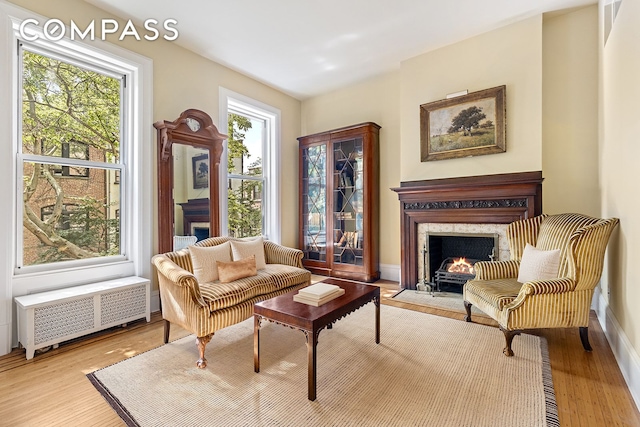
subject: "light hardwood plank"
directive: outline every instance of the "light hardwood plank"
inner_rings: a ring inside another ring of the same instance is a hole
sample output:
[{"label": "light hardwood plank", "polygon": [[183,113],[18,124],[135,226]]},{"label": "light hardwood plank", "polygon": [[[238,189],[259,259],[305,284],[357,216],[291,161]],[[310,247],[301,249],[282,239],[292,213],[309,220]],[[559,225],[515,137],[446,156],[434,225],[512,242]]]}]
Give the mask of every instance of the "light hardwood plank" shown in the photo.
[{"label": "light hardwood plank", "polygon": [[[61,344],[59,348],[38,355],[28,362],[22,349],[15,349],[8,355],[0,357],[0,425],[23,426],[41,425],[52,426],[85,425],[120,426],[125,425],[85,377],[87,373],[162,345],[163,323],[159,313],[153,313],[151,322],[139,321],[122,328],[115,328]],[[577,330],[552,329],[532,332],[547,339],[548,343],[561,426],[640,426],[640,414],[634,403],[594,313],[590,320],[590,337],[594,352],[588,353],[583,351]],[[381,280],[376,283],[382,288],[382,303],[462,320],[465,312],[459,313],[395,301],[391,297],[399,291],[398,283]],[[172,326],[170,340],[178,339],[189,334],[176,326]],[[493,320],[475,316],[474,321],[496,326]],[[314,276],[314,281],[322,280],[322,276]]]}]

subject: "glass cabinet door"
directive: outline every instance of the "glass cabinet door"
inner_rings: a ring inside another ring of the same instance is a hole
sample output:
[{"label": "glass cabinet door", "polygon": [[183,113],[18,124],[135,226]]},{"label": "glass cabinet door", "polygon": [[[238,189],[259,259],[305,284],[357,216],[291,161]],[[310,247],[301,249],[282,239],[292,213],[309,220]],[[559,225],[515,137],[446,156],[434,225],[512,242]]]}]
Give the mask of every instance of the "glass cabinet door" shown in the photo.
[{"label": "glass cabinet door", "polygon": [[333,143],[333,207],[333,263],[348,264],[362,266],[363,262],[363,178],[363,138],[355,138]]},{"label": "glass cabinet door", "polygon": [[302,223],[304,259],[319,261],[326,261],[327,250],[326,246],[327,238],[326,222],[327,208],[326,204],[327,196],[326,192],[327,162],[327,148],[326,144],[307,147],[303,149],[302,158],[302,200],[303,216]]}]

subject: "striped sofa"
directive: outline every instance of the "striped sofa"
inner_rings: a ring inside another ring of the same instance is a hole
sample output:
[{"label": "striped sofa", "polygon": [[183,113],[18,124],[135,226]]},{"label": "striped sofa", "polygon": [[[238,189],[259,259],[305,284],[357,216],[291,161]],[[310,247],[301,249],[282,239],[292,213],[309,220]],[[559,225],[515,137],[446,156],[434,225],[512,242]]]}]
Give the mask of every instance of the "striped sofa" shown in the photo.
[{"label": "striped sofa", "polygon": [[[302,251],[282,246],[265,240],[264,245],[266,268],[258,270],[257,275],[222,284],[218,281],[207,283],[199,283],[194,276],[191,257],[188,249],[156,255],[151,259],[158,273],[162,313],[164,321],[164,343],[168,342],[171,322],[177,324],[196,335],[196,341],[199,351],[198,367],[205,368],[207,364],[204,354],[206,346],[216,331],[244,320],[252,316],[254,303],[306,286],[310,285],[311,273],[302,267]],[[228,237],[214,237],[197,242],[196,246],[208,247],[218,245],[234,238]]]},{"label": "striped sofa", "polygon": [[[599,219],[580,214],[543,215],[511,223],[507,229],[511,257],[510,261],[483,261],[475,263],[476,277],[465,284],[463,294],[467,321],[471,321],[471,306],[474,305],[497,321],[505,336],[506,344],[503,353],[507,356],[513,356],[511,345],[513,338],[525,329],[578,327],[583,347],[587,352],[591,350],[588,338],[589,311],[594,290],[602,274],[605,250],[611,233],[619,222],[617,218]],[[521,283],[517,281],[522,254],[527,243],[543,251],[560,249],[560,260],[558,278]]]}]

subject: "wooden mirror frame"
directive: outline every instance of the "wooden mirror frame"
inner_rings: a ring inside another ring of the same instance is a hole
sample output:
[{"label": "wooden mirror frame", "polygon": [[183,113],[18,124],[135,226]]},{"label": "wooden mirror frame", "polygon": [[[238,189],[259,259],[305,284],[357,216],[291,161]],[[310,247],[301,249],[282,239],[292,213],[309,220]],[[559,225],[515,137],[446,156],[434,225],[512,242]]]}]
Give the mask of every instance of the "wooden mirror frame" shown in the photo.
[{"label": "wooden mirror frame", "polygon": [[[223,149],[223,142],[228,136],[220,133],[207,113],[196,109],[187,109],[174,121],[159,121],[153,124],[157,131],[158,173],[158,249],[160,253],[173,251],[173,240],[175,219],[173,191],[174,185],[174,168],[172,150],[173,142],[209,150],[210,159],[209,164],[209,236],[216,236],[220,234],[219,192],[219,174],[220,160]],[[194,120],[198,122],[199,128],[194,131],[188,124]]]}]

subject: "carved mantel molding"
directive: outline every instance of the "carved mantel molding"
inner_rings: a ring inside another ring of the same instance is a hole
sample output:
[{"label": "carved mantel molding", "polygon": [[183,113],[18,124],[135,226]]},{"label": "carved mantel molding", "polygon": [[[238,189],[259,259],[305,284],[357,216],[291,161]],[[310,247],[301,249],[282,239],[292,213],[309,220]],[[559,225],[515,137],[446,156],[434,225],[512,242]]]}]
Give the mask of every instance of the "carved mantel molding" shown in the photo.
[{"label": "carved mantel molding", "polygon": [[542,171],[430,180],[402,182],[400,187],[391,189],[396,192],[401,203],[401,284],[403,288],[415,289],[418,279],[418,260],[417,235],[418,223],[466,223],[489,224],[507,224],[517,220],[532,217],[542,213]]},{"label": "carved mantel molding", "polygon": [[510,207],[527,207],[527,199],[522,198],[520,199],[481,200],[464,200],[440,202],[416,202],[404,203],[403,210],[422,210],[445,209],[483,208]]}]

